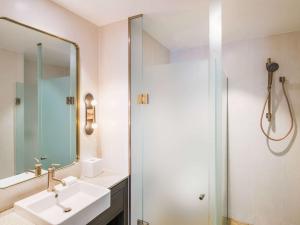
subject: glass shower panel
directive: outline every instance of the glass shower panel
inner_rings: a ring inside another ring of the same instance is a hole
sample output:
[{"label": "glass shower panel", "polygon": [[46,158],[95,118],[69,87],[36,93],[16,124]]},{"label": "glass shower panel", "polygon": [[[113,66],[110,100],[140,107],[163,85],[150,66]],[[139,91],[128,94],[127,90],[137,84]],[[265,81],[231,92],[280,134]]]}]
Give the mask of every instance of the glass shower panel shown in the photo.
[{"label": "glass shower panel", "polygon": [[[69,93],[69,82],[70,84],[69,76],[41,81],[43,82],[42,110],[42,119],[43,129],[41,134],[43,142],[41,142],[40,148],[43,153],[42,155],[46,156],[48,160],[43,161],[43,167],[47,168],[53,163],[62,165],[66,165],[70,163],[70,158],[69,151],[65,151],[70,149],[69,132],[69,107],[71,106],[66,105],[65,98]],[[53,121],[57,121],[54,124]],[[54,142],[51,140],[57,140]]]},{"label": "glass shower panel", "polygon": [[211,223],[215,225],[228,224],[228,211],[227,207],[228,203],[227,194],[227,80],[224,73],[222,71],[222,9],[221,0],[211,0],[210,3],[209,35],[210,35],[209,41],[210,53],[210,100],[210,133],[211,131],[210,141],[212,149],[210,159],[211,159],[210,170],[210,190],[211,196],[210,201]]},{"label": "glass shower panel", "polygon": [[[38,139],[38,145],[37,143],[38,149],[37,148],[39,155],[35,156],[35,157],[39,158],[40,156],[43,157],[47,157],[44,152],[46,150],[42,147],[44,143],[44,139],[46,141],[47,137],[44,138],[43,131],[44,127],[48,126],[46,125],[48,124],[42,124],[44,123],[43,116],[43,107],[44,87],[43,89],[44,83],[43,81],[44,77],[44,58],[43,53],[44,51],[42,43],[38,43],[40,44],[37,44],[37,56],[36,67],[37,71],[36,75],[37,83],[37,112],[38,116],[37,118],[38,130],[37,135]],[[45,161],[41,162],[45,168]]]},{"label": "glass shower panel", "polygon": [[[68,165],[76,159],[75,151],[76,145],[76,131],[74,121],[76,117],[76,110],[75,106],[76,98],[74,97],[74,104],[67,104],[66,99],[68,96],[75,96],[76,86],[76,73],[75,69],[71,70],[68,68],[76,68],[76,51],[75,46],[71,45],[68,52],[72,54],[66,54],[66,58],[67,64],[62,65],[58,64],[57,65],[49,64],[50,60],[46,60],[51,56],[51,49],[48,49],[47,46],[39,45],[38,76],[39,120],[39,126],[40,130],[39,143],[40,155],[46,159],[42,161],[43,168],[47,168],[52,164]],[[53,140],[57,140],[54,143]]]},{"label": "glass shower panel", "polygon": [[[37,77],[37,60],[24,59],[24,154],[24,170],[31,170],[35,162],[33,157],[39,157],[40,155],[38,144],[38,93],[37,82],[38,84]],[[39,49],[36,49],[37,54],[39,51]]]},{"label": "glass shower panel", "polygon": [[77,139],[76,135],[77,135],[76,123],[73,122],[77,120],[76,103],[77,105],[77,67],[77,50],[75,46],[74,45],[70,45],[70,57],[69,61],[70,67],[69,66],[70,70],[69,74],[70,78],[70,83],[69,96],[73,96],[74,98],[74,103],[73,105],[69,105],[69,145],[70,147],[68,152],[69,156],[69,163],[75,161],[76,159],[76,151],[73,150],[76,149],[77,143]]},{"label": "glass shower panel", "polygon": [[16,84],[16,100],[15,105],[16,103],[15,110],[15,160],[15,174],[18,174],[24,172],[24,120],[24,83],[18,82]]},{"label": "glass shower panel", "polygon": [[144,116],[145,130],[144,128],[143,179],[143,215],[144,220],[151,224],[160,225],[180,225],[184,224],[189,225],[208,224],[208,198],[199,201],[200,194],[208,195],[208,183],[209,151],[207,131],[208,127],[208,60],[196,60],[191,62],[171,63],[158,65],[154,65],[144,68],[144,81],[146,85],[145,90],[150,96],[150,104],[145,106]]},{"label": "glass shower panel", "polygon": [[[171,8],[168,12],[153,13],[130,19],[131,53],[131,202],[131,224],[172,225],[219,225],[226,224],[227,218],[227,147],[226,142],[227,138],[226,79],[221,73],[221,37],[220,4],[209,5],[210,1],[195,1],[187,7],[178,9]],[[219,3],[219,0],[212,0],[211,3]]]},{"label": "glass shower panel", "polygon": [[143,68],[142,63],[143,57],[142,52],[143,54],[143,17],[138,17],[130,20],[130,27],[131,58],[130,62],[131,78],[131,100],[130,98],[131,106],[131,162],[130,166],[131,174],[131,224],[136,224],[138,220],[143,218],[143,172],[143,132],[144,128],[143,121],[143,109],[142,105],[137,104],[137,97],[143,90],[143,74],[142,72]]},{"label": "glass shower panel", "polygon": [[[177,11],[170,13],[144,15],[143,46],[143,62],[144,92],[149,94],[149,104],[144,106],[143,186],[143,220],[154,225],[188,225],[209,224],[209,156],[210,149],[209,142],[209,110],[208,41],[208,24],[198,22],[202,20],[208,22],[207,13],[199,14],[198,7],[202,8],[198,5],[185,11]],[[200,5],[208,11],[208,5]],[[158,22],[163,26],[164,30],[159,27]]]}]

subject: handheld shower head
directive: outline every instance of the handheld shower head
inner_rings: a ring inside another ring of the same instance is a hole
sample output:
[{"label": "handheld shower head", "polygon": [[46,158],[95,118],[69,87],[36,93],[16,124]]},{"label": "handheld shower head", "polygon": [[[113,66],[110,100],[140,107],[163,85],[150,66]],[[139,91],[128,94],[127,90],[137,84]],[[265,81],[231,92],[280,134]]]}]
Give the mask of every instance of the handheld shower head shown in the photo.
[{"label": "handheld shower head", "polygon": [[268,60],[266,64],[266,68],[268,72],[268,89],[270,90],[272,85],[273,75],[273,73],[277,71],[279,68],[279,64],[271,61],[271,58],[268,58]]},{"label": "handheld shower head", "polygon": [[266,68],[268,72],[268,92],[266,100],[264,104],[264,105],[260,120],[260,126],[263,133],[268,139],[275,141],[280,141],[284,139],[289,136],[293,129],[294,125],[294,118],[292,112],[291,105],[288,98],[285,88],[285,77],[283,76],[279,78],[279,80],[282,85],[283,93],[286,100],[290,116],[291,124],[289,129],[287,133],[283,136],[279,138],[274,138],[269,135],[268,131],[265,130],[263,126],[263,117],[266,107],[268,108],[268,112],[266,113],[266,117],[269,122],[273,121],[272,120],[272,102],[271,104],[272,86],[273,75],[279,68],[279,64],[271,61],[271,58],[268,58],[266,65]]},{"label": "handheld shower head", "polygon": [[279,64],[274,62],[271,62],[271,59],[269,58],[267,63],[266,64],[266,68],[269,73],[273,73],[279,69]]},{"label": "handheld shower head", "polygon": [[271,93],[273,77],[273,73],[279,69],[279,64],[271,61],[271,58],[268,58],[266,65],[266,68],[268,72],[268,96],[267,101],[268,107],[268,111],[266,115],[267,118],[270,123],[272,115],[271,110]]}]

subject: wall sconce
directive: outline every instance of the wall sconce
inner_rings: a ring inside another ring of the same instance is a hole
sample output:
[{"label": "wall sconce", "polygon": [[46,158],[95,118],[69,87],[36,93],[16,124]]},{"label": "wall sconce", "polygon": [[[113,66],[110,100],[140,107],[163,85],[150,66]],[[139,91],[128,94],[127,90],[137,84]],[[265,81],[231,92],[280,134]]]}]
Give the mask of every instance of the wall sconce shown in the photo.
[{"label": "wall sconce", "polygon": [[86,115],[86,120],[85,131],[87,135],[91,135],[97,127],[96,120],[96,112],[95,107],[97,103],[92,94],[88,93],[85,97]]}]

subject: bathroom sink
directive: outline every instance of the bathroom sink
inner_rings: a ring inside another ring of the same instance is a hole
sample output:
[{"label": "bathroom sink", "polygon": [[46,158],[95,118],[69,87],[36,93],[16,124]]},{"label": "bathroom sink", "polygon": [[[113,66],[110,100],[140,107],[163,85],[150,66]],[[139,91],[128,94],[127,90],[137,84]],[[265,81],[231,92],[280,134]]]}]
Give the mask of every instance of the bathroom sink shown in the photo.
[{"label": "bathroom sink", "polygon": [[75,182],[64,187],[61,184],[56,186],[56,192],[51,192],[43,191],[20,201],[16,202],[14,206],[17,213],[37,225],[81,225],[86,224],[89,222],[101,213],[110,207],[110,190],[103,187],[97,186],[77,179]]}]

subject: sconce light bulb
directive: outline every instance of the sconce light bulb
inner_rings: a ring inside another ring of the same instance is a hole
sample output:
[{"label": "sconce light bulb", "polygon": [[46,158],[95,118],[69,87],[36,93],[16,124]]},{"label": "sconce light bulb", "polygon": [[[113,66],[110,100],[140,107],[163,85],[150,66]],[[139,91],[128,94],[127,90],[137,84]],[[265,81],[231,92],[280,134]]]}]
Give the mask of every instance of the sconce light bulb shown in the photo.
[{"label": "sconce light bulb", "polygon": [[96,106],[97,105],[97,101],[96,100],[92,100],[91,103],[92,106]]},{"label": "sconce light bulb", "polygon": [[92,123],[92,128],[95,129],[99,126],[98,125],[97,123]]}]

